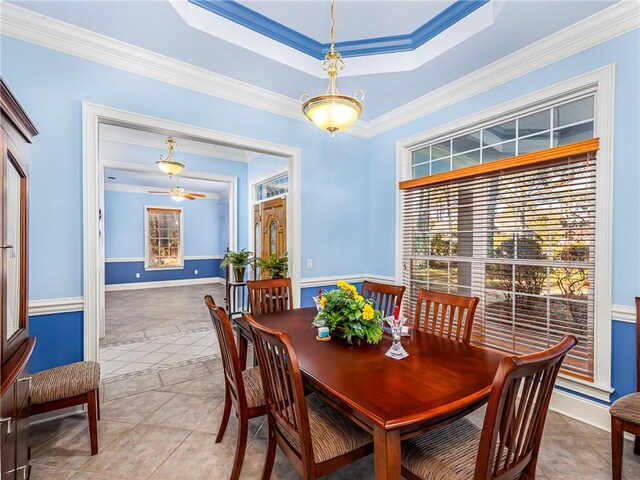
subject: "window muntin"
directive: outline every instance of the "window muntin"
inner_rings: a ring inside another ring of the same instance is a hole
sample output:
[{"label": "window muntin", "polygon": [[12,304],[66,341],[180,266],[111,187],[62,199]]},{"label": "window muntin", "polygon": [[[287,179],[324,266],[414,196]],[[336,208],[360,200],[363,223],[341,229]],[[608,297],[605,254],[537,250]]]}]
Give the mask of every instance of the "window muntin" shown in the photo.
[{"label": "window muntin", "polygon": [[182,209],[178,209],[158,207],[146,207],[146,247],[145,268],[150,269],[175,268],[183,267],[183,234]]},{"label": "window muntin", "polygon": [[288,175],[286,172],[285,174],[278,176],[267,181],[254,186],[254,200],[258,202],[281,196],[288,193]]},{"label": "window muntin", "polygon": [[454,170],[513,156],[594,138],[594,94],[536,112],[522,116],[416,149],[412,152],[411,167],[411,177],[416,178]]}]

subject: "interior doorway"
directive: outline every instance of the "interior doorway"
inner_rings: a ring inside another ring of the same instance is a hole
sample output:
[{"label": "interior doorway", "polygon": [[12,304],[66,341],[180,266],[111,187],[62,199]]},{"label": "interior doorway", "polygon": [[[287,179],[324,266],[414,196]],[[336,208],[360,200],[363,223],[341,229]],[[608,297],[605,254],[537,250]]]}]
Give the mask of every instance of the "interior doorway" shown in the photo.
[{"label": "interior doorway", "polygon": [[[252,203],[243,203],[240,197],[247,199],[252,179],[276,165],[281,168],[284,161],[288,185],[288,196],[286,206],[282,213],[286,217],[280,224],[284,230],[289,258],[289,274],[297,294],[294,298],[299,305],[300,271],[300,151],[297,149],[189,125],[96,105],[84,104],[84,203],[84,264],[85,306],[84,310],[85,326],[85,360],[95,360],[99,359],[99,343],[101,319],[104,315],[105,261],[102,235],[104,230],[105,178],[109,168],[121,168],[121,163],[107,162],[101,157],[99,131],[101,126],[107,125],[139,130],[189,141],[201,142],[210,145],[239,150],[245,158],[244,172],[245,178],[232,174],[235,178],[206,178],[206,180],[229,180],[229,249],[251,248],[253,240],[251,226],[253,214]],[[205,163],[198,169],[193,162],[187,162],[189,167],[181,173],[181,188],[187,179],[200,180],[195,174],[210,170]],[[137,172],[146,174],[157,165],[146,154],[143,161],[149,164],[134,167]],[[203,192],[196,184],[188,186],[188,192]],[[162,186],[160,190],[166,190],[168,186]],[[208,200],[195,201],[203,204]]]}]

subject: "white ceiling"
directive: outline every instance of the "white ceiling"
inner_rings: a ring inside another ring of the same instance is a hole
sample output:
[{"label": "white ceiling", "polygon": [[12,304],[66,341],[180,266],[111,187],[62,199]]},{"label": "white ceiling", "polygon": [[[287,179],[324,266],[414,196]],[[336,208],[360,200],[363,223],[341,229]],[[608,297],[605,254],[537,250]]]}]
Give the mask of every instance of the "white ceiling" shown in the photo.
[{"label": "white ceiling", "polygon": [[[370,1],[337,1],[335,6],[336,22],[336,42],[382,37],[410,33],[444,10],[454,2],[453,0],[409,1],[390,1],[386,0]],[[322,43],[330,43],[330,0],[264,1],[253,1],[238,1],[243,5],[279,23]]]},{"label": "white ceiling", "polygon": [[[246,163],[261,155],[253,152],[211,143],[182,138],[174,135],[175,145],[175,156],[179,161],[179,153],[181,152]],[[167,135],[160,133],[156,133],[140,130],[105,124],[100,124],[100,131],[99,136],[101,142],[111,142],[145,146],[161,149],[166,149],[166,142]]]},{"label": "white ceiling", "polygon": [[208,194],[215,197],[222,196],[228,196],[228,184],[224,182],[185,178],[179,178],[179,176],[170,177],[160,172],[157,173],[137,172],[120,169],[107,168],[105,171],[105,184],[107,189],[111,188],[115,185],[119,185],[129,187],[144,187],[140,188],[120,189],[122,190],[143,193],[148,189],[157,190],[169,190],[178,185],[186,190],[191,192]]}]

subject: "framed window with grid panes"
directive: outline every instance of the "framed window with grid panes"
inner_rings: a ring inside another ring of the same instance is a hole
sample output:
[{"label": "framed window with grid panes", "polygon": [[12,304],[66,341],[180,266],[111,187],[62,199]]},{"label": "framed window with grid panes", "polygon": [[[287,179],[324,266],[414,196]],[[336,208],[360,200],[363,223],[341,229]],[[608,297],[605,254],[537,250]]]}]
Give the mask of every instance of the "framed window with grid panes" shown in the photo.
[{"label": "framed window with grid panes", "polygon": [[183,208],[145,206],[145,269],[172,269],[183,268]]},{"label": "framed window with grid panes", "polygon": [[594,137],[594,94],[589,95],[521,116],[468,133],[424,146],[412,151],[411,166],[412,178],[416,178],[446,172],[493,161],[589,139]]},{"label": "framed window with grid panes", "polygon": [[288,194],[288,173],[277,176],[266,181],[255,185],[254,188],[254,201],[257,203]]}]

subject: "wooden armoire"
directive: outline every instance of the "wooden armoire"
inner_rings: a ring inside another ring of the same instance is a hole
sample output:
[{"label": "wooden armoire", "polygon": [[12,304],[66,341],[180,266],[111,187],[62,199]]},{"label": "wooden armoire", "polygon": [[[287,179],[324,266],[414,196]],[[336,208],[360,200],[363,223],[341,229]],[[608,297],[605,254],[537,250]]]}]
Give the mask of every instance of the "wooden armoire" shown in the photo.
[{"label": "wooden armoire", "polygon": [[2,156],[0,164],[0,183],[2,191],[0,198],[0,257],[2,273],[0,280],[0,453],[0,480],[25,480],[30,476],[28,431],[31,381],[28,370],[27,363],[35,345],[35,338],[29,336],[28,321],[27,213],[27,153],[31,140],[38,132],[25,112],[1,77],[0,103],[1,113],[0,152]]}]

